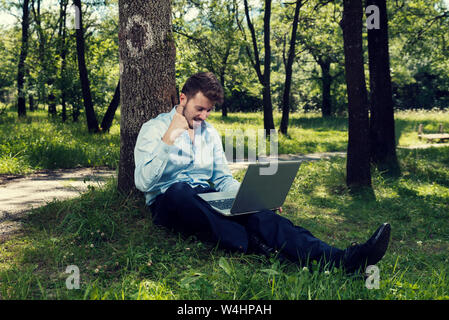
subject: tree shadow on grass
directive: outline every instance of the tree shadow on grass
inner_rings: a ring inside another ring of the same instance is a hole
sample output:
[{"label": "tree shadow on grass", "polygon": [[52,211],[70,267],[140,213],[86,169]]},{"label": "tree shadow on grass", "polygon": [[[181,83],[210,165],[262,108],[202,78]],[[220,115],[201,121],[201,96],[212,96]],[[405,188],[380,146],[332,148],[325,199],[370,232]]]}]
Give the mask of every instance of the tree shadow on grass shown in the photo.
[{"label": "tree shadow on grass", "polygon": [[343,131],[347,131],[348,127],[348,119],[345,117],[328,117],[330,118],[314,117],[310,118],[304,117],[298,118],[292,118],[288,121],[290,121],[290,127],[300,127],[304,129],[312,129],[315,131],[326,131],[330,130]]},{"label": "tree shadow on grass", "polygon": [[431,234],[435,237],[445,237],[445,231],[449,226],[448,222],[449,200],[447,197],[435,195],[421,195],[413,189],[403,186],[398,182],[393,184],[392,189],[397,194],[393,197],[378,196],[377,199],[366,200],[359,197],[348,197],[348,194],[344,195],[347,191],[342,192],[343,197],[326,197],[311,195],[308,200],[307,203],[313,207],[321,208],[325,211],[328,209],[343,218],[344,223],[357,226],[379,224],[385,222],[391,223],[393,232],[396,238],[419,238],[423,237],[428,238]]}]

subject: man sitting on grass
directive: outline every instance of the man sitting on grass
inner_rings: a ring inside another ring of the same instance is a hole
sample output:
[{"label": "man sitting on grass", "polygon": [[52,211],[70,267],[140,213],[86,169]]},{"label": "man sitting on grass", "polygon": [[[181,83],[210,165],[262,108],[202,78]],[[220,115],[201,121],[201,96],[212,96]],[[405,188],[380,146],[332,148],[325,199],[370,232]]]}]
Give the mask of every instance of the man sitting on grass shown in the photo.
[{"label": "man sitting on grass", "polygon": [[343,250],[333,247],[313,236],[311,232],[294,224],[286,218],[270,210],[230,217],[221,215],[195,194],[218,191],[236,191],[239,187],[239,182],[233,178],[227,164],[219,134],[206,120],[215,104],[223,102],[223,90],[213,73],[206,72],[193,75],[186,82],[182,89],[179,104],[168,113],[164,113],[143,124],[137,139],[135,150],[135,183],[137,188],[145,193],[146,203],[150,208],[154,223],[187,235],[195,235],[201,240],[217,243],[221,248],[234,251],[260,253],[268,256],[274,252],[280,258],[306,264],[314,260],[328,266],[341,267],[347,272],[352,273],[367,265],[374,265],[385,255],[390,235],[390,224],[383,223],[364,244],[355,244]]}]

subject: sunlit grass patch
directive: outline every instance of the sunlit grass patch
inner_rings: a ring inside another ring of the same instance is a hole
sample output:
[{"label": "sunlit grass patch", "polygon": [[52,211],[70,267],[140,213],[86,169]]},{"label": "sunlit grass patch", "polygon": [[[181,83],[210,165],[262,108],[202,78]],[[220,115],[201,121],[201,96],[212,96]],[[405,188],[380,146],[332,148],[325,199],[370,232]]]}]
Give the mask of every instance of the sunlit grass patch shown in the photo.
[{"label": "sunlit grass patch", "polygon": [[10,112],[0,118],[0,173],[20,174],[42,169],[50,169],[103,166],[116,168],[119,156],[119,127],[117,122],[108,134],[89,134],[82,119],[77,123],[61,123],[59,119],[48,118],[45,111],[40,110],[30,113],[25,119],[16,119]]}]

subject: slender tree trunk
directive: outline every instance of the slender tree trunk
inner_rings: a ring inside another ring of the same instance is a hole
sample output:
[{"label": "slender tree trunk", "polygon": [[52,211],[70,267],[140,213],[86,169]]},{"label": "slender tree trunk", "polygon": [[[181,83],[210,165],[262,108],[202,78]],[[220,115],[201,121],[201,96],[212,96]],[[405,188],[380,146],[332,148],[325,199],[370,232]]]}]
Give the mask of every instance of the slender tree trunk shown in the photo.
[{"label": "slender tree trunk", "polygon": [[[80,113],[80,109],[79,106],[81,105],[81,101],[78,102],[74,105],[72,105],[72,120],[74,123],[78,122]],[[78,98],[77,100],[79,100]]]},{"label": "slender tree trunk", "polygon": [[263,95],[264,117],[264,128],[266,132],[267,136],[270,135],[270,130],[275,128],[274,125],[273,112],[271,94],[271,55],[270,32],[271,8],[271,0],[265,0],[264,25],[264,45],[265,55],[264,59],[263,88]]},{"label": "slender tree trunk", "polygon": [[[223,57],[222,63],[219,76],[220,81],[221,85],[223,88],[224,90],[225,81],[225,77],[227,66],[227,61],[229,57],[231,49],[231,42],[228,42],[227,45],[225,53]],[[222,107],[221,105],[222,113],[222,117],[227,117],[228,113],[226,102],[223,102]]]},{"label": "slender tree trunk", "polygon": [[56,104],[56,98],[53,92],[50,92],[48,96],[48,112],[50,116],[54,117],[57,115]]},{"label": "slender tree trunk", "polygon": [[295,53],[296,39],[297,29],[299,17],[299,13],[301,6],[301,0],[297,0],[295,10],[290,41],[290,44],[287,61],[285,68],[285,82],[282,103],[282,117],[280,127],[280,132],[287,136],[290,107],[290,95],[291,87],[292,71]]},{"label": "slender tree trunk", "polygon": [[386,0],[366,0],[366,6],[375,5],[379,8],[380,18],[380,29],[368,29],[368,36],[369,65],[370,77],[370,104],[371,108],[370,119],[370,151],[371,161],[376,164],[379,169],[395,176],[400,175],[400,169],[396,153],[395,128],[390,69],[390,63],[388,39],[388,24]]},{"label": "slender tree trunk", "polygon": [[34,99],[32,94],[30,94],[28,95],[29,105],[29,109],[31,112],[34,111]]},{"label": "slender tree trunk", "polygon": [[60,0],[60,31],[59,33],[61,41],[60,48],[60,57],[61,61],[60,72],[59,88],[61,93],[62,119],[62,122],[65,122],[67,119],[67,113],[66,100],[65,89],[66,77],[65,73],[66,67],[67,62],[66,61],[67,50],[66,39],[66,21],[68,0]]},{"label": "slender tree trunk", "polygon": [[120,132],[121,137],[120,156],[118,179],[118,188],[120,192],[128,194],[137,190],[134,183],[134,148],[138,134],[143,123],[163,112],[168,112],[177,101],[176,96],[175,71],[175,47],[172,33],[171,10],[171,0],[150,1],[144,0],[119,0],[119,36],[120,70],[121,123]]},{"label": "slender tree trunk", "polygon": [[330,61],[328,60],[323,60],[319,63],[322,73],[322,116],[324,117],[328,117],[332,115],[331,96],[330,92],[331,90],[331,86],[332,78],[330,74]]},{"label": "slender tree trunk", "polygon": [[347,184],[352,190],[356,190],[362,187],[371,187],[371,180],[369,154],[368,139],[369,121],[367,92],[365,82],[362,41],[362,23],[363,9],[362,0],[344,0],[344,8],[343,17],[341,24],[343,31],[345,62],[346,79],[348,98],[348,116],[349,120],[347,160]]},{"label": "slender tree trunk", "polygon": [[99,127],[97,119],[95,113],[92,100],[89,80],[88,77],[88,73],[85,60],[85,48],[84,33],[82,19],[81,0],[74,0],[74,5],[78,8],[79,12],[79,27],[76,31],[76,42],[79,73],[83,97],[87,123],[89,133],[94,133],[99,132]]},{"label": "slender tree trunk", "polygon": [[101,128],[103,132],[109,132],[109,130],[112,124],[114,117],[116,111],[119,105],[120,101],[120,80],[117,85],[115,90],[114,95],[103,118],[101,125]]},{"label": "slender tree trunk", "polygon": [[18,98],[18,116],[21,117],[26,116],[26,95],[24,91],[25,60],[27,56],[28,50],[28,40],[29,18],[29,0],[24,0],[23,4],[22,25],[22,41],[21,52],[19,57],[18,70],[17,80]]},{"label": "slender tree trunk", "polygon": [[[45,33],[42,27],[41,18],[41,0],[32,0],[32,4],[31,6],[37,31],[38,39],[38,52],[40,71],[37,78],[38,99],[41,103],[45,104],[49,101],[50,95],[47,96],[46,88],[45,84],[48,82],[46,62],[45,56],[46,38]],[[49,113],[51,113],[50,110],[49,108]],[[36,3],[37,9],[35,6]]]},{"label": "slender tree trunk", "polygon": [[[226,101],[224,101],[221,106],[222,112],[222,117],[227,117],[228,115],[228,113]],[[224,88],[224,74],[220,76],[220,82],[223,88]]]},{"label": "slender tree trunk", "polygon": [[[263,87],[263,101],[264,123],[264,128],[268,136],[270,133],[270,129],[274,129],[274,124],[272,107],[270,79],[271,63],[270,27],[271,11],[271,0],[265,0],[264,25],[264,47],[265,51],[264,72],[261,72],[261,68],[260,59],[255,30],[250,18],[248,4],[247,0],[245,0],[244,3],[246,19],[251,35],[254,53],[254,60],[252,62],[259,80]],[[252,56],[247,48],[248,55],[252,61]]]}]

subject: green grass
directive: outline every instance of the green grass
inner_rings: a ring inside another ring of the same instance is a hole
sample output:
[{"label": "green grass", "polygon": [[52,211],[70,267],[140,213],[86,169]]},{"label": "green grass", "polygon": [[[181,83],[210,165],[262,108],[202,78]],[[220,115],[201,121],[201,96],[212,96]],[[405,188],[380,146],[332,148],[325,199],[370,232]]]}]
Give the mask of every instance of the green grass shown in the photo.
[{"label": "green grass", "polygon": [[[109,134],[88,134],[85,122],[81,116],[79,123],[72,123],[62,124],[59,119],[52,120],[48,118],[46,111],[41,110],[29,113],[25,119],[18,119],[15,111],[6,109],[0,116],[0,174],[27,174],[40,169],[49,169],[83,167],[104,166],[115,169],[118,163],[120,138],[119,117],[118,113]],[[279,136],[278,154],[305,154],[319,152],[346,151],[347,142],[347,119],[343,117],[335,117],[324,119],[317,113],[292,113],[290,119],[289,132],[288,136]],[[441,122],[449,133],[449,112],[433,111],[396,112],[396,137],[399,146],[426,144],[418,139],[417,132],[418,127],[421,122],[425,132],[437,132]],[[232,113],[224,120],[219,112],[213,112],[209,119],[223,137],[223,144],[226,130],[241,130],[247,133],[251,131],[256,132],[263,127],[262,113]],[[280,113],[274,112],[275,127],[278,129],[281,117]],[[245,139],[245,156],[248,156],[248,143]],[[266,149],[269,153],[269,142]]]},{"label": "green grass", "polygon": [[[344,158],[302,164],[284,206],[284,214],[295,223],[312,231],[314,235],[337,247],[345,248],[353,241],[365,241],[380,223],[387,221],[392,224],[392,235],[389,250],[378,266],[380,270],[380,289],[368,290],[362,277],[349,277],[337,269],[318,273],[316,264],[307,270],[294,263],[280,264],[275,257],[268,259],[258,256],[225,252],[209,244],[197,241],[192,237],[187,238],[153,225],[141,199],[126,198],[116,193],[116,181],[112,180],[103,188],[90,190],[77,199],[53,202],[44,207],[30,211],[24,222],[24,231],[0,245],[0,294],[2,299],[449,299],[449,235],[449,147],[423,150],[399,150],[403,174],[398,180],[386,179],[373,170],[373,183],[376,200],[350,195],[345,185],[344,174]],[[80,290],[67,290],[64,281],[70,275],[63,273],[68,265],[77,265],[80,270]],[[239,172],[236,176],[240,180],[244,172]]]},{"label": "green grass", "polygon": [[[344,248],[354,241],[365,241],[380,223],[387,221],[392,224],[392,239],[387,255],[378,265],[380,269],[380,290],[368,290],[360,277],[348,277],[336,269],[318,273],[316,265],[307,270],[294,263],[281,264],[273,257],[268,260],[259,256],[224,252],[211,245],[178,235],[153,225],[142,199],[129,199],[117,193],[115,179],[101,188],[92,188],[77,199],[50,202],[47,206],[28,212],[22,232],[0,244],[0,299],[449,299],[449,232],[449,147],[420,150],[398,150],[403,175],[398,179],[387,179],[373,169],[373,186],[376,198],[368,199],[351,195],[345,185],[345,160],[337,158],[302,165],[284,206],[284,214],[295,223],[309,229],[316,236],[335,246]],[[0,115],[0,173],[29,173],[40,169],[67,168],[79,166],[103,166],[116,167],[119,153],[119,128],[116,120],[110,134],[88,135],[84,123],[61,125],[58,120],[50,121],[44,111],[32,112],[24,120],[18,120],[15,113],[9,111]],[[280,137],[279,153],[305,153],[345,150],[347,138],[347,118],[322,119],[318,114],[292,114],[288,137]],[[419,123],[423,123],[425,132],[437,132],[439,123],[449,129],[449,113],[427,112],[398,112],[396,116],[396,135],[401,146],[419,144],[416,133]],[[227,129],[262,129],[261,114],[232,114],[224,121],[218,113],[212,113],[210,120],[222,134]],[[64,284],[68,276],[65,272],[68,265],[77,265],[80,270],[80,290],[68,290]],[[276,127],[280,120],[280,114],[275,113]],[[235,176],[242,180],[243,171]]]},{"label": "green grass", "polygon": [[62,124],[60,119],[49,119],[45,111],[29,112],[25,119],[18,119],[16,114],[10,111],[0,117],[0,174],[26,174],[38,170],[47,169],[105,166],[116,169],[118,163],[120,138],[118,121],[116,121],[109,134],[102,134],[92,135],[87,133],[86,125],[82,118],[78,123],[72,123]]},{"label": "green grass", "polygon": [[438,133],[439,125],[442,123],[445,133],[449,133],[449,114],[447,111],[435,110],[425,111],[427,110],[417,110],[413,111],[403,111],[395,113],[395,122],[398,145],[403,146],[420,145],[424,145],[427,143],[418,139],[418,130],[419,124],[423,124],[423,133]]}]

